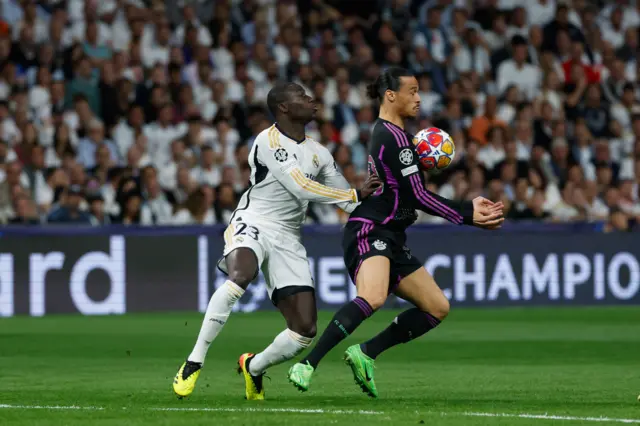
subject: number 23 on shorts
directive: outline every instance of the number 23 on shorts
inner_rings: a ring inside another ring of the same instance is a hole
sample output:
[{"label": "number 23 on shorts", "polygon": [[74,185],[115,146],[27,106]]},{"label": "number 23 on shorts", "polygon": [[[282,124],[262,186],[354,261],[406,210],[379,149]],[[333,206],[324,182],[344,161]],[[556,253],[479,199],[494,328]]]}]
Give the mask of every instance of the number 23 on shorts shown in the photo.
[{"label": "number 23 on shorts", "polygon": [[229,225],[224,233],[224,240],[226,245],[231,245],[235,241],[242,242],[243,236],[247,236],[257,241],[259,237],[259,231],[256,227],[248,225],[242,222],[236,222]]},{"label": "number 23 on shorts", "polygon": [[[240,222],[236,222],[231,229],[232,235],[233,237],[244,236],[248,236],[253,239],[257,241],[259,235],[259,231],[256,227],[248,225],[244,223]],[[226,238],[226,231],[225,236]]]}]

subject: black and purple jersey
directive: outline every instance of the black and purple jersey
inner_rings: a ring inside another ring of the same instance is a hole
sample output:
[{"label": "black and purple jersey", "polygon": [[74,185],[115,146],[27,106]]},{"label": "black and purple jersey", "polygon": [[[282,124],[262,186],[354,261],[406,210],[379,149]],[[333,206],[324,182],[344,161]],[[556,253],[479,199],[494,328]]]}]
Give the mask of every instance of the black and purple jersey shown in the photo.
[{"label": "black and purple jersey", "polygon": [[442,217],[455,224],[472,224],[473,206],[471,201],[451,201],[425,189],[425,181],[412,143],[413,136],[389,121],[378,119],[374,125],[369,145],[369,173],[378,175],[384,184],[382,188],[362,202],[351,214],[350,220],[366,219],[376,224],[387,225],[395,229],[408,227],[417,220],[416,209],[421,210],[429,214]]}]

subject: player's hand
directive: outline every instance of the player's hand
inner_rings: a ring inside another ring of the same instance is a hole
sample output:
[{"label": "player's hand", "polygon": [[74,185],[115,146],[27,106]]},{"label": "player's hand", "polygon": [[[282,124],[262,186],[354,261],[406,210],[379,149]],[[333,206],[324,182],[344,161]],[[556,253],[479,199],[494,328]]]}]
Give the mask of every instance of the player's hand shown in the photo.
[{"label": "player's hand", "polygon": [[364,199],[367,198],[380,188],[382,186],[382,182],[377,175],[370,175],[363,185],[362,189],[359,191],[360,195],[360,199]]},{"label": "player's hand", "polygon": [[474,226],[491,230],[500,228],[504,220],[504,214],[503,212],[504,206],[502,202],[495,203],[483,197],[476,197],[473,201],[474,212],[473,215],[473,222]]}]

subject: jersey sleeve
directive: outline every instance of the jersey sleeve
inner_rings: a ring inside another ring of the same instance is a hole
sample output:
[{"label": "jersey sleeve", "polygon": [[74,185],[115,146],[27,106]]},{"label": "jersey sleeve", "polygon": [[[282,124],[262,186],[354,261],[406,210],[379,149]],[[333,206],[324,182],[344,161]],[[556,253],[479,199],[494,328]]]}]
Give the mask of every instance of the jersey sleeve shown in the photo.
[{"label": "jersey sleeve", "polygon": [[419,167],[418,158],[412,143],[404,132],[388,124],[384,124],[389,132],[382,132],[378,135],[383,138],[379,155],[379,159],[387,176],[387,185],[397,186],[400,196],[406,203],[412,202],[414,208],[421,210],[429,214],[441,217],[455,224],[473,224],[473,205],[471,201],[453,201],[440,196],[426,189],[425,179]]},{"label": "jersey sleeve", "polygon": [[[345,178],[339,171],[337,165],[329,152],[326,148],[322,148],[323,150],[320,155],[322,166],[319,175],[319,181],[329,187],[347,190],[351,188],[350,185]],[[347,202],[342,202],[337,204],[341,209],[348,213],[352,213],[359,204],[349,201]]]},{"label": "jersey sleeve", "polygon": [[276,180],[295,196],[300,199],[318,203],[329,204],[337,204],[346,202],[357,203],[359,198],[355,189],[348,189],[334,188],[321,184],[310,179],[303,173],[297,158],[284,147],[280,143],[277,131],[270,131],[267,140],[256,141],[259,160],[265,165]]}]

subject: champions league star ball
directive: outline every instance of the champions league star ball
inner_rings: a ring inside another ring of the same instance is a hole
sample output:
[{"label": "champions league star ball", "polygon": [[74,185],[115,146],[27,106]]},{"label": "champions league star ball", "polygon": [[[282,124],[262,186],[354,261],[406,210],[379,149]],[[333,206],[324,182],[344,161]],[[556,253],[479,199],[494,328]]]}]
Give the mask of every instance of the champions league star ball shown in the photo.
[{"label": "champions league star ball", "polygon": [[455,145],[450,135],[441,129],[434,127],[421,130],[417,133],[413,139],[415,150],[418,156],[421,167],[424,171],[437,173],[447,168],[452,162],[455,156]]}]

